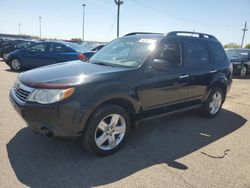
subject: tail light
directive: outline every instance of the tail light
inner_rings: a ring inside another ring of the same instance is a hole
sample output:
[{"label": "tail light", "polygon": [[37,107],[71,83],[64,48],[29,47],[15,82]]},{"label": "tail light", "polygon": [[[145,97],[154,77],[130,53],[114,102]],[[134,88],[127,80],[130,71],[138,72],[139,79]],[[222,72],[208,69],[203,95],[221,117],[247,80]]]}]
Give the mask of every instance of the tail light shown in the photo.
[{"label": "tail light", "polygon": [[82,61],[86,61],[87,59],[87,57],[83,54],[77,54],[77,57]]}]

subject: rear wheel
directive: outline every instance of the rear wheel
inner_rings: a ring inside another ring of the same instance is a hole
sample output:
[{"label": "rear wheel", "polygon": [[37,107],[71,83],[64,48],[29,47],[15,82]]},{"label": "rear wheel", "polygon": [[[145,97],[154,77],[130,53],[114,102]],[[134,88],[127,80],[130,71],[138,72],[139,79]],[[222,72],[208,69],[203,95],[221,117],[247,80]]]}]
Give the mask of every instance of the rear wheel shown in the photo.
[{"label": "rear wheel", "polygon": [[96,110],[88,122],[84,132],[83,144],[88,150],[98,155],[104,156],[112,154],[119,150],[124,143],[127,137],[128,132],[130,128],[130,118],[128,114],[124,109],[117,105],[109,104],[100,107]]},{"label": "rear wheel", "polygon": [[10,65],[11,69],[16,71],[20,71],[22,67],[22,65],[20,61],[17,59],[15,58],[11,60]]},{"label": "rear wheel", "polygon": [[203,106],[202,109],[202,114],[206,117],[211,118],[216,117],[219,113],[220,111],[224,100],[225,94],[221,88],[214,88],[210,94],[207,100]]}]

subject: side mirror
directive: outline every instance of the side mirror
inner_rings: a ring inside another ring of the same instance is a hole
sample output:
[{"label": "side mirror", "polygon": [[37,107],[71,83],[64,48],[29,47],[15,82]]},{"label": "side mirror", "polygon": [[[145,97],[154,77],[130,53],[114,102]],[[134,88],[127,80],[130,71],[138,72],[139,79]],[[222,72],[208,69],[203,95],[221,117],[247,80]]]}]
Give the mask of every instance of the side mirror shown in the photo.
[{"label": "side mirror", "polygon": [[167,60],[161,59],[154,59],[151,65],[152,68],[157,71],[164,71],[168,70],[168,69],[170,65],[170,64]]}]

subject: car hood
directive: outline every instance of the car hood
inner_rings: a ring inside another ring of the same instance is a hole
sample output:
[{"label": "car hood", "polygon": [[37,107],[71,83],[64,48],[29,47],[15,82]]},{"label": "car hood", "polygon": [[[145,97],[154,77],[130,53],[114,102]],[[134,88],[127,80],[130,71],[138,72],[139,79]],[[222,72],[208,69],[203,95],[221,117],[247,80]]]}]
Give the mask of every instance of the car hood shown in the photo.
[{"label": "car hood", "polygon": [[106,76],[116,72],[120,72],[128,69],[98,65],[80,61],[69,61],[71,62],[66,62],[38,68],[29,71],[23,72],[18,76],[18,80],[24,84],[31,87],[40,88],[64,88],[90,82],[96,79],[100,78],[100,76],[105,74]]}]

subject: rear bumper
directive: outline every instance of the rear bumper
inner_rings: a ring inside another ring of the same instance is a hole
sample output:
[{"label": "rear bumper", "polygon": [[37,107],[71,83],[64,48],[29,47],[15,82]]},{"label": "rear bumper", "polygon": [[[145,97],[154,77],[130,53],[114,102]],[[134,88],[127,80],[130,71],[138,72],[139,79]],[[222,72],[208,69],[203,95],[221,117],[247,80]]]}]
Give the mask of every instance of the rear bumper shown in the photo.
[{"label": "rear bumper", "polygon": [[35,133],[49,137],[70,140],[74,140],[81,137],[84,125],[81,124],[81,119],[79,115],[79,109],[73,106],[70,102],[58,105],[48,105],[30,104],[26,104],[20,105],[14,98],[12,92],[10,92],[9,99],[16,112],[24,119],[28,127],[30,127]]}]

